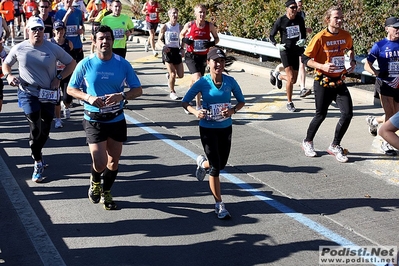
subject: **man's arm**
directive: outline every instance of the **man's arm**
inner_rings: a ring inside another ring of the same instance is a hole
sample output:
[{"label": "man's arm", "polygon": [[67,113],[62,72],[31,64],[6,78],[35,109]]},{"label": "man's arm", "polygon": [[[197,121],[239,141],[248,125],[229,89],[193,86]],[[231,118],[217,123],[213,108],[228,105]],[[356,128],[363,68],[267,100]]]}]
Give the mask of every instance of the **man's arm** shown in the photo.
[{"label": "man's arm", "polygon": [[219,39],[216,27],[215,26],[213,23],[210,23],[210,31],[214,39],[215,44],[217,44],[219,41]]}]

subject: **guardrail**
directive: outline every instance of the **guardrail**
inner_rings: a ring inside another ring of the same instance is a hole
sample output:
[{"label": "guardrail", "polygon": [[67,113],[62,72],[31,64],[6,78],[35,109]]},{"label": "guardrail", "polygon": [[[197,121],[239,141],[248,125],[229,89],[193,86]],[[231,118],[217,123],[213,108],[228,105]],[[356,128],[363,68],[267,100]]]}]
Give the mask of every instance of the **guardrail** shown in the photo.
[{"label": "guardrail", "polygon": [[[219,42],[217,46],[254,54],[259,56],[259,60],[263,61],[265,57],[270,57],[280,59],[280,54],[278,49],[271,43],[266,41],[253,39],[248,39],[225,34],[219,34]],[[356,67],[354,71],[355,74],[361,75],[361,82],[366,84],[368,77],[372,76],[370,73],[364,70],[364,65],[366,58],[365,56],[354,56],[357,63]],[[132,19],[134,24],[134,28],[138,30],[148,31],[145,21],[138,20]],[[348,69],[350,66],[350,62],[349,57],[345,56],[345,64]],[[156,32],[159,32],[160,28],[162,24],[159,24]],[[378,68],[378,64],[374,63],[374,67]]]}]

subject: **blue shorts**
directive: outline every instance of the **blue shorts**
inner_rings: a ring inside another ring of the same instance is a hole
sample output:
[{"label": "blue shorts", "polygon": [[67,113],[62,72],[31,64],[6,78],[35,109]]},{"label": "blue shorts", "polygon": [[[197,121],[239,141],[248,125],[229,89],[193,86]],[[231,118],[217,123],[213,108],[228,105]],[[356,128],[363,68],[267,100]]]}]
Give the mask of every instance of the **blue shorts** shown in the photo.
[{"label": "blue shorts", "polygon": [[18,106],[23,109],[24,113],[26,114],[30,114],[36,112],[40,110],[53,114],[54,114],[55,104],[49,103],[41,103],[38,98],[37,96],[34,96],[20,89],[18,89]]}]

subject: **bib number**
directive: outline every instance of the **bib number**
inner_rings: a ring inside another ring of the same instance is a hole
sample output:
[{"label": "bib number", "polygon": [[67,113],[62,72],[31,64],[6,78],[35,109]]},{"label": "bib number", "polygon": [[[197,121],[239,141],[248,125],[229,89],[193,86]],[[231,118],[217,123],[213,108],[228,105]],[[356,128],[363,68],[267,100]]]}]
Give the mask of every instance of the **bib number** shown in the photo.
[{"label": "bib number", "polygon": [[59,89],[55,90],[53,90],[41,88],[39,91],[39,101],[43,103],[52,103],[56,104],[59,99],[60,95],[60,91]]},{"label": "bib number", "polygon": [[390,62],[389,61],[388,66],[389,77],[398,77],[399,75],[399,62]]},{"label": "bib number", "polygon": [[194,52],[204,52],[208,49],[206,48],[205,47],[205,42],[207,42],[207,40],[194,40]]},{"label": "bib number", "polygon": [[345,68],[345,60],[344,56],[335,56],[337,57],[332,57],[331,59],[331,63],[335,65],[338,68],[333,72],[336,73],[341,73]]},{"label": "bib number", "polygon": [[120,110],[120,104],[113,104],[115,105],[111,105],[100,108],[100,110],[99,110],[101,114],[114,113]]},{"label": "bib number", "polygon": [[227,117],[223,117],[222,112],[223,110],[230,109],[231,107],[231,103],[220,103],[216,104],[211,104],[209,107],[209,112],[207,116],[207,120],[213,120],[217,122],[221,122],[229,118]]}]

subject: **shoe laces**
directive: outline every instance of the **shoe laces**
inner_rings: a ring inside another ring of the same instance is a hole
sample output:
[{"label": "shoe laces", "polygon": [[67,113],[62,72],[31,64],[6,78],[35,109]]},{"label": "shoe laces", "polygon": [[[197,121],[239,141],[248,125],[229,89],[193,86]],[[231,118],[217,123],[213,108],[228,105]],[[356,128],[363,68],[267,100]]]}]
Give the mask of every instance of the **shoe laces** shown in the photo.
[{"label": "shoe laces", "polygon": [[110,192],[104,192],[103,195],[104,199],[104,203],[112,203],[112,196]]},{"label": "shoe laces", "polygon": [[92,182],[91,188],[93,196],[94,195],[100,195],[101,193],[101,187],[99,182]]}]

